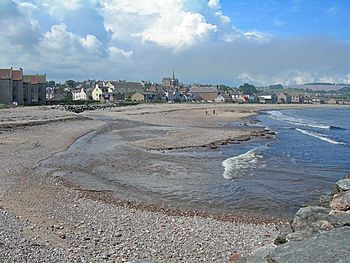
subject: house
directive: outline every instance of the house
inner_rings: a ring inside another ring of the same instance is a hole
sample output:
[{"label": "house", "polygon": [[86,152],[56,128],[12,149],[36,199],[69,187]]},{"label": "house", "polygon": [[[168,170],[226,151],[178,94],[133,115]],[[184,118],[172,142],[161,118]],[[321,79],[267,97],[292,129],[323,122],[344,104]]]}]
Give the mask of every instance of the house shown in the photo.
[{"label": "house", "polygon": [[25,75],[23,76],[24,88],[24,93],[25,102],[27,105],[36,104],[45,104],[46,102],[46,75]]},{"label": "house", "polygon": [[88,96],[83,87],[82,85],[79,89],[72,91],[72,95],[73,101],[86,101],[88,100]]},{"label": "house", "polygon": [[23,69],[15,70],[12,68],[8,69],[0,69],[0,103],[10,104],[15,103],[24,105],[41,104],[46,104],[46,75],[23,75]]},{"label": "house", "polygon": [[0,103],[5,104],[12,104],[13,102],[13,91],[12,84],[13,86],[12,73],[12,68],[10,69],[0,69]]},{"label": "house", "polygon": [[218,97],[219,93],[218,87],[208,86],[193,85],[190,90],[191,96],[192,94],[192,99],[195,101],[211,102],[213,101]]},{"label": "house", "polygon": [[131,101],[136,102],[141,102],[145,101],[145,96],[141,93],[137,92],[135,93],[132,95],[131,95],[130,99],[131,97]]},{"label": "house", "polygon": [[291,96],[287,95],[289,94],[283,93],[278,93],[277,96],[277,102],[278,104],[282,104],[291,103]]},{"label": "house", "polygon": [[267,104],[270,103],[276,103],[277,101],[277,95],[275,94],[269,94],[267,95],[262,95],[258,96],[258,99],[259,103]]},{"label": "house", "polygon": [[186,96],[185,98],[184,96],[178,89],[172,90],[173,89],[168,89],[166,92],[167,101],[170,102],[178,102],[186,100]]},{"label": "house", "polygon": [[223,93],[219,95],[213,100],[217,103],[219,103],[232,102],[232,98],[228,95],[224,93]]},{"label": "house", "polygon": [[19,103],[17,104],[23,105],[24,103],[24,99],[23,80],[23,69],[18,69],[20,70],[12,70],[12,78],[13,82],[12,83],[12,87],[13,101]]},{"label": "house", "polygon": [[302,96],[299,94],[292,94],[291,97],[291,103],[293,103],[297,104],[302,103]]},{"label": "house", "polygon": [[94,88],[93,88],[91,92],[91,96],[93,101],[100,101],[100,98],[103,93],[113,93],[114,91],[111,87],[107,86],[101,86],[98,84],[96,84]]},{"label": "house", "polygon": [[101,94],[100,98],[100,102],[103,103],[111,102],[124,101],[125,99],[125,95],[121,93],[111,92],[105,92]]},{"label": "house", "polygon": [[144,88],[141,83],[134,82],[130,82],[122,81],[118,80],[120,81],[111,81],[107,82],[105,86],[109,88],[111,91],[112,92],[114,91],[118,93],[124,93],[122,94],[129,93],[138,93],[136,92],[142,93],[144,90]]}]

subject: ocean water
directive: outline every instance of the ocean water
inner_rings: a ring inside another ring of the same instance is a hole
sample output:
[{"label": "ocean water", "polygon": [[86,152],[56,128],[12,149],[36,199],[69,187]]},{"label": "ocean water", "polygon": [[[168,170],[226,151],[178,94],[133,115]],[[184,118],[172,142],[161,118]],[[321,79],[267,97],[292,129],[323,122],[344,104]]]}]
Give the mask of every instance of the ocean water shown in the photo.
[{"label": "ocean water", "polygon": [[[258,144],[254,143],[248,143],[247,151],[242,151],[236,147],[229,147],[224,150],[224,155],[233,155],[222,162],[225,169],[223,176],[229,180],[236,181],[243,189],[242,198],[254,203],[254,199],[261,199],[265,205],[256,209],[271,213],[271,208],[278,209],[280,214],[289,214],[294,212],[301,206],[317,200],[320,196],[330,192],[335,182],[346,175],[350,170],[350,109],[310,109],[303,110],[267,111],[257,117],[259,124],[269,128],[277,133],[274,140]],[[242,201],[248,206],[248,202]]]},{"label": "ocean water", "polygon": [[98,190],[107,190],[119,196],[148,202],[161,203],[186,209],[207,210],[223,213],[241,213],[289,218],[302,206],[317,200],[320,196],[330,192],[335,182],[346,175],[350,170],[350,109],[309,109],[301,110],[267,111],[256,117],[257,125],[267,127],[277,133],[274,139],[260,139],[238,144],[223,146],[216,149],[203,148],[169,151],[147,151],[134,147],[126,142],[146,138],[152,138],[165,135],[169,128],[159,126],[143,129],[143,124],[110,119],[105,119],[109,125],[102,129],[82,137],[67,150],[56,155],[40,164],[44,172],[48,172],[56,176],[63,176],[67,179],[86,188]]}]

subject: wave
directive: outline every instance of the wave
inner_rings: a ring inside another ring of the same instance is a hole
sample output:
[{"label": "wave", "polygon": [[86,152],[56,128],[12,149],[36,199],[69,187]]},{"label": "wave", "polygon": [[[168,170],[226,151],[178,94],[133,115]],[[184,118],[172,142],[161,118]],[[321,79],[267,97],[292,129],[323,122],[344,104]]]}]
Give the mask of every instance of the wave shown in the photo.
[{"label": "wave", "polygon": [[344,130],[344,128],[328,125],[320,123],[312,122],[312,121],[299,118],[295,118],[290,116],[284,115],[282,112],[278,111],[267,111],[267,114],[268,112],[270,118],[280,121],[289,123],[295,125],[300,126],[304,126],[321,129],[330,129]]},{"label": "wave", "polygon": [[347,145],[347,143],[335,140],[331,138],[326,135],[311,131],[304,130],[302,129],[296,128],[295,130],[304,134],[307,135],[317,138],[323,141],[325,141],[332,144],[336,144]]},{"label": "wave", "polygon": [[222,162],[222,166],[225,168],[223,175],[225,179],[231,179],[239,177],[244,171],[250,169],[254,169],[258,160],[263,158],[263,156],[261,152],[262,150],[268,148],[265,146],[259,146],[243,154],[229,158]]}]

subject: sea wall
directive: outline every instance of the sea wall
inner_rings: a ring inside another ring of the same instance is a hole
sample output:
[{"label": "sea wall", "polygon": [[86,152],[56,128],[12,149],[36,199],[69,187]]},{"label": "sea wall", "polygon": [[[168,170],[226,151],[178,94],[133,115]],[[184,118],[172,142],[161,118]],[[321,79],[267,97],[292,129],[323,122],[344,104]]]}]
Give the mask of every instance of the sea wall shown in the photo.
[{"label": "sea wall", "polygon": [[282,228],[279,235],[273,244],[267,246],[259,249],[248,256],[239,258],[236,262],[241,263],[275,263],[310,262],[308,263],[350,262],[350,173],[343,179],[337,181],[330,196],[321,198],[318,206],[309,206],[301,208],[290,223]]}]

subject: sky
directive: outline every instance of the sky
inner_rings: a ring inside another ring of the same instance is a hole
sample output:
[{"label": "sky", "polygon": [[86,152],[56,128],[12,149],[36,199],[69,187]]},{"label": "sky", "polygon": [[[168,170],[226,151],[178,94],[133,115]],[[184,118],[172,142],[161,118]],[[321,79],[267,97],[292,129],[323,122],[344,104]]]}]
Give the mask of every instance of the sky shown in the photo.
[{"label": "sky", "polygon": [[280,83],[284,85],[291,85],[315,82],[350,83],[350,1],[345,0],[161,0],[0,0],[0,68],[23,68],[26,74],[38,73],[47,74],[48,79],[62,82],[68,79],[81,80],[87,79],[106,80],[152,81],[160,83],[163,77],[171,76],[173,68],[180,81],[184,83],[223,84],[235,86],[248,82],[259,86]]}]

